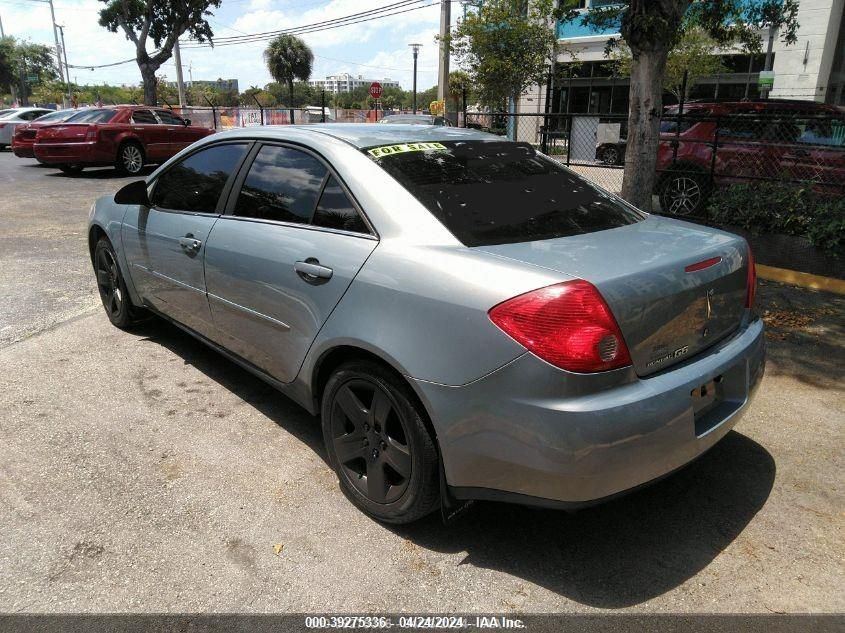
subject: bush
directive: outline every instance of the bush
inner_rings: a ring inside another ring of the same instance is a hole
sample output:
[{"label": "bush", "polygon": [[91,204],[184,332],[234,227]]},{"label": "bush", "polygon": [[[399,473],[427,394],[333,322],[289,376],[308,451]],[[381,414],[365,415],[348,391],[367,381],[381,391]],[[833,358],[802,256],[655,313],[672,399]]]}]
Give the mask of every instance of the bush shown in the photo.
[{"label": "bush", "polygon": [[840,195],[821,194],[813,190],[810,184],[755,182],[730,186],[714,191],[708,200],[706,209],[709,219],[719,225],[735,225],[756,235],[770,233],[803,237],[830,256],[840,257],[845,246],[845,198]]}]

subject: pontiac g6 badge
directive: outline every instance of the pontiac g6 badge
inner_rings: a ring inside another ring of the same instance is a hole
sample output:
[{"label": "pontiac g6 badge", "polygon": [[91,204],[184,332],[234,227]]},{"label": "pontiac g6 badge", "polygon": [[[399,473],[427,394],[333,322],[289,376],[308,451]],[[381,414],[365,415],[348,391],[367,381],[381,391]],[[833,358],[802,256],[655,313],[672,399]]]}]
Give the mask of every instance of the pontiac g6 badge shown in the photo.
[{"label": "pontiac g6 badge", "polygon": [[661,364],[669,360],[677,358],[686,354],[689,350],[689,346],[683,346],[666,355],[659,358],[653,360],[647,363],[646,367],[651,367],[656,365]]}]

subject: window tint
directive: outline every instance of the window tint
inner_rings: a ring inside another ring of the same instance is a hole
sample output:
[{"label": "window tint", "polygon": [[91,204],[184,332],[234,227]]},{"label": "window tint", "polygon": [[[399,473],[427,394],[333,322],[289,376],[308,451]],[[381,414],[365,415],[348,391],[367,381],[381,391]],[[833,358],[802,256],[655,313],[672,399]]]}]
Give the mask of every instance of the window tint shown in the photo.
[{"label": "window tint", "polygon": [[680,117],[677,109],[673,109],[666,112],[660,123],[660,133],[664,134],[671,133],[684,133],[698,123],[702,122],[705,118],[710,115],[710,111],[698,109],[685,113]]},{"label": "window tint", "polygon": [[291,148],[272,146],[263,146],[251,166],[238,198],[235,212],[238,216],[287,222],[308,223],[311,219],[327,169],[317,159],[308,154]]},{"label": "window tint", "polygon": [[448,229],[467,247],[541,240],[605,230],[635,223],[645,218],[642,214],[550,159],[538,155],[529,144],[497,141],[437,142],[441,149],[421,149],[421,144],[408,143],[364,151],[410,192]]},{"label": "window tint", "polygon": [[317,226],[361,233],[369,233],[366,225],[354,206],[348,198],[340,185],[332,175],[326,184],[316,210],[312,223]]},{"label": "window tint", "polygon": [[845,120],[827,119],[805,119],[795,121],[799,134],[796,140],[799,143],[811,145],[841,147],[845,146]]},{"label": "window tint", "polygon": [[171,112],[166,110],[157,110],[156,114],[163,124],[172,125],[183,125],[184,121],[180,118]]},{"label": "window tint", "polygon": [[211,147],[197,152],[183,160],[159,176],[153,194],[152,204],[157,207],[182,211],[211,213],[215,212],[218,200],[227,180],[237,166],[246,149],[247,144],[228,144]]},{"label": "window tint", "polygon": [[132,115],[132,122],[136,124],[156,124],[158,123],[151,111],[145,110],[135,110]]},{"label": "window tint", "polygon": [[23,120],[30,121],[35,119],[43,115],[49,113],[46,111],[30,111],[22,114],[20,117]]},{"label": "window tint", "polygon": [[100,123],[108,123],[116,114],[118,110],[110,109],[92,109],[83,111],[71,117],[69,121],[77,122]]}]

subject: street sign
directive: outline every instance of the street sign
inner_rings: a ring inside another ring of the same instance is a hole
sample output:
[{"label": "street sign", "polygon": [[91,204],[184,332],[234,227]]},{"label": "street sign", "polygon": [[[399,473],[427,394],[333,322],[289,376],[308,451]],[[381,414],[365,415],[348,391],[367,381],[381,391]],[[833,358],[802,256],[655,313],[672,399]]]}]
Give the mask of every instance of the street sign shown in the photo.
[{"label": "street sign", "polygon": [[770,90],[773,88],[775,73],[772,71],[760,71],[758,79],[758,88],[767,88]]},{"label": "street sign", "polygon": [[26,79],[28,83],[36,83],[39,81],[39,77],[36,73],[36,75],[28,75]]},{"label": "street sign", "polygon": [[381,84],[378,82],[373,82],[369,89],[369,93],[372,98],[377,99],[381,97],[383,90]]}]

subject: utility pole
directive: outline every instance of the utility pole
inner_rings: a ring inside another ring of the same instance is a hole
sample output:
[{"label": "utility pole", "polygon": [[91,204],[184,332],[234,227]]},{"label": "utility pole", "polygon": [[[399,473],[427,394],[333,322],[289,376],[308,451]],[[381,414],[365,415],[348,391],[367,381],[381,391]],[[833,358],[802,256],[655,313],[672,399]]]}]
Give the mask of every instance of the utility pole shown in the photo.
[{"label": "utility pole", "polygon": [[62,75],[62,54],[60,46],[53,3],[53,0],[44,0],[50,5],[51,17],[54,35],[56,50],[58,74],[61,79]]},{"label": "utility pole", "polygon": [[417,114],[417,65],[419,49],[420,49],[422,45],[417,43],[408,44],[412,48],[413,56],[413,113]]},{"label": "utility pole", "polygon": [[60,31],[61,37],[62,52],[64,57],[64,61],[66,82],[69,86],[70,83],[69,70],[69,66],[67,60],[65,41],[63,29],[63,25],[56,25]]},{"label": "utility pole", "polygon": [[438,88],[437,95],[439,100],[443,101],[444,105],[444,119],[446,114],[445,106],[449,91],[448,83],[449,83],[449,39],[451,23],[451,0],[441,0],[440,27],[440,31],[439,35],[440,41],[439,61],[438,72]]},{"label": "utility pole", "polygon": [[5,35],[2,23],[2,18],[0,15],[0,38],[5,38]]},{"label": "utility pole", "polygon": [[177,38],[174,45],[174,55],[176,67],[177,87],[180,109],[185,107],[185,89],[184,85],[180,50],[178,38]]}]

